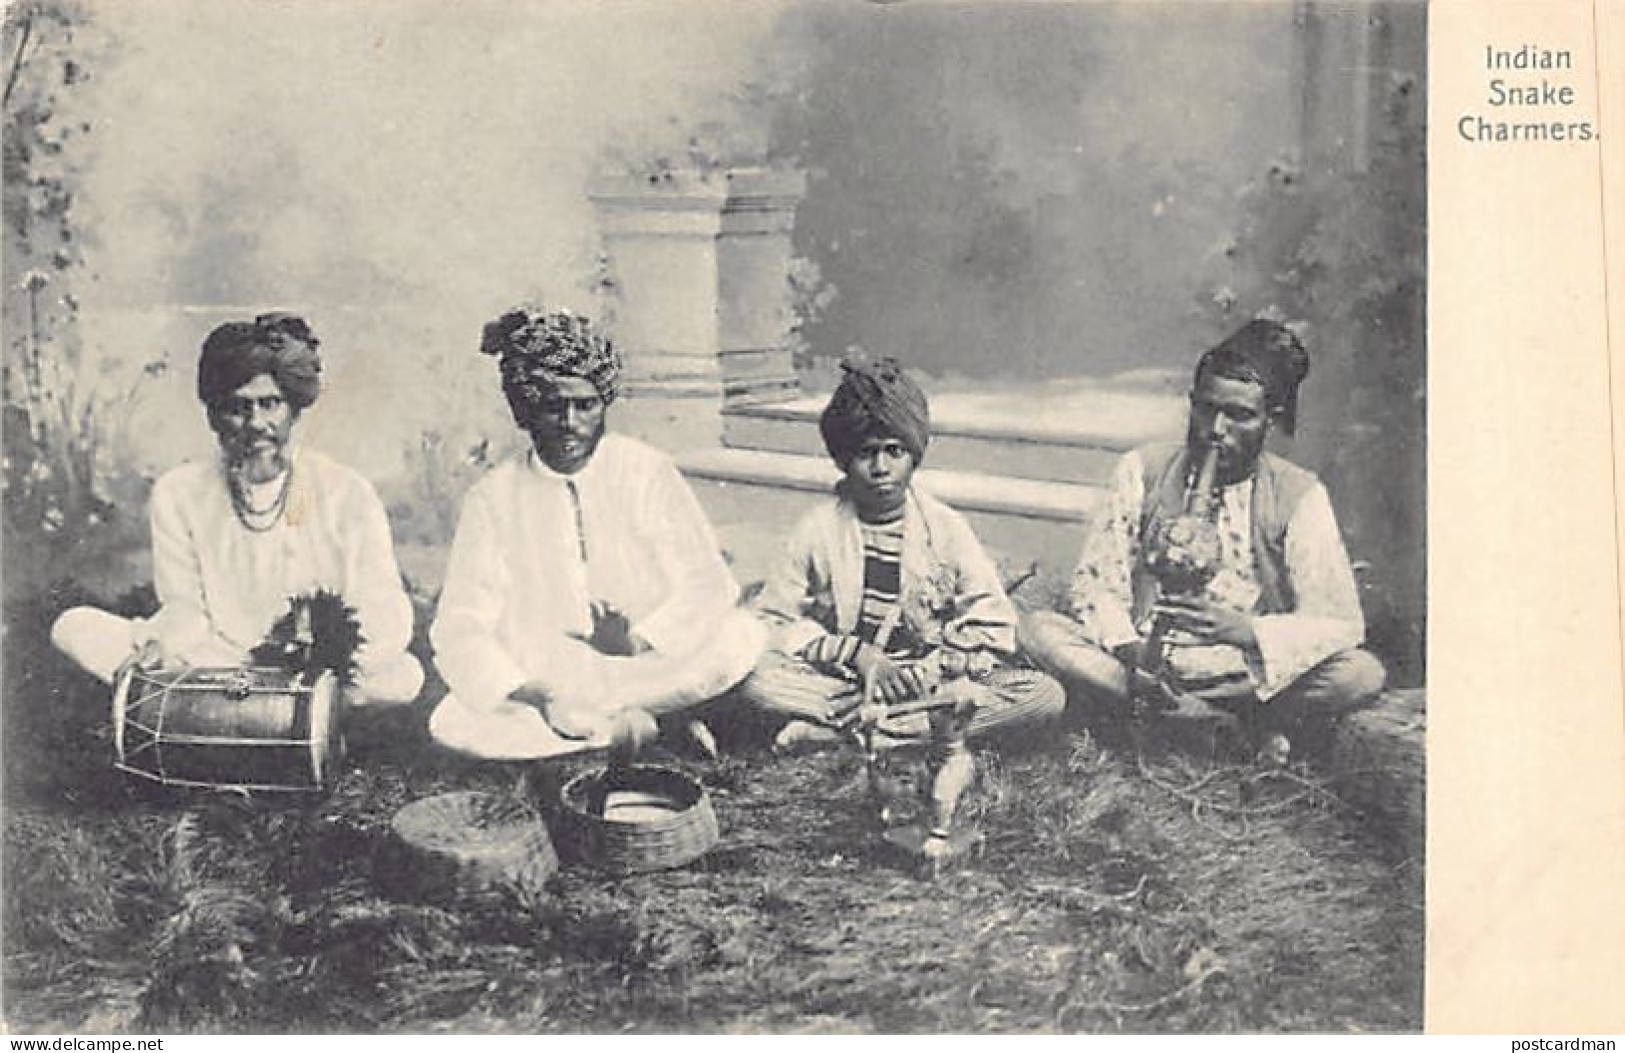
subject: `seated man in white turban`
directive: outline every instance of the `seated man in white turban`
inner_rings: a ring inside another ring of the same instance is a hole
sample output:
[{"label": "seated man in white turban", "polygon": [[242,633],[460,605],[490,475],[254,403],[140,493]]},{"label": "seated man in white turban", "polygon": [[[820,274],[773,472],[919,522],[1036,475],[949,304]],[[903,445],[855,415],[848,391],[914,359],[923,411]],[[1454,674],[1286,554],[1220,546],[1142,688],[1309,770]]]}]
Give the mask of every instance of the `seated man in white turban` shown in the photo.
[{"label": "seated man in white turban", "polygon": [[[451,691],[431,717],[430,733],[453,749],[494,760],[540,758],[606,745],[629,713],[658,717],[677,713],[728,691],[749,673],[763,645],[763,632],[751,616],[737,607],[738,590],[700,506],[668,456],[628,437],[605,433],[606,413],[616,396],[620,361],[611,343],[580,316],[521,308],[487,324],[481,351],[498,359],[502,386],[516,424],[531,437],[530,450],[495,467],[466,496],[431,636],[437,664]],[[684,724],[705,740],[704,725]]]},{"label": "seated man in white turban", "polygon": [[154,583],[161,609],[151,619],[127,619],[86,606],[65,612],[52,628],[52,642],[88,672],[109,682],[127,662],[143,666],[242,666],[288,612],[293,599],[326,592],[352,610],[362,640],[354,655],[354,701],[410,702],[422,685],[422,668],[406,650],[412,633],[412,608],[404,590],[384,509],[364,477],[314,450],[295,448],[291,439],[303,411],[315,403],[320,387],[319,343],[303,320],[288,314],[270,314],[218,326],[203,342],[196,388],[220,447],[220,457],[178,466],[156,481],[151,500]]}]

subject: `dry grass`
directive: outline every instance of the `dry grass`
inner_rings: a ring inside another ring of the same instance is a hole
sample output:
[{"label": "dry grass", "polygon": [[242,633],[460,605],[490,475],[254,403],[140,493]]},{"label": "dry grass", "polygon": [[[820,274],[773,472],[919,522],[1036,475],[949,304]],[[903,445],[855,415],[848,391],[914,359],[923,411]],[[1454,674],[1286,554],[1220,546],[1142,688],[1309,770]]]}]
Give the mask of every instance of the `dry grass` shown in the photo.
[{"label": "dry grass", "polygon": [[778,758],[757,749],[691,768],[709,784],[725,835],[719,848],[690,868],[616,881],[567,867],[539,898],[432,904],[390,899],[378,872],[391,815],[408,800],[457,787],[528,796],[539,782],[519,765],[474,765],[439,754],[423,739],[422,712],[380,713],[361,726],[350,761],[331,795],[307,801],[160,795],[120,781],[109,765],[104,692],[39,659],[26,671],[8,667],[4,853],[5,1020],[21,1031],[701,1031],[864,1032],[1414,1030],[1420,1026],[1422,945],[1420,861],[1398,857],[1393,834],[1347,808],[1311,778],[1256,779],[1245,769],[1208,766],[1152,743],[1107,750],[1076,727],[1036,748],[984,752],[971,811],[985,838],[979,853],[933,885],[920,881],[879,850],[866,824],[862,764],[849,752]]},{"label": "dry grass", "polygon": [[[1067,750],[1002,760],[987,753],[976,807],[986,840],[980,856],[933,885],[920,882],[877,851],[863,824],[861,767],[849,754],[737,759],[704,769],[726,829],[724,844],[693,868],[617,881],[566,869],[540,900],[433,905],[386,899],[374,871],[390,813],[411,798],[455,786],[524,793],[514,770],[374,761],[348,771],[330,798],[305,804],[156,798],[122,789],[94,813],[47,802],[13,804],[6,827],[6,987],[9,1024],[19,1029],[649,1031],[1168,1031],[1413,1029],[1420,1023],[1420,888],[1417,868],[1394,865],[1336,805],[1299,795],[1253,819],[1200,817],[1185,799],[1148,782],[1130,759],[1105,753],[1077,734]],[[1202,777],[1171,760],[1151,770],[1187,784]],[[1223,798],[1239,775],[1223,772],[1203,786]]]}]

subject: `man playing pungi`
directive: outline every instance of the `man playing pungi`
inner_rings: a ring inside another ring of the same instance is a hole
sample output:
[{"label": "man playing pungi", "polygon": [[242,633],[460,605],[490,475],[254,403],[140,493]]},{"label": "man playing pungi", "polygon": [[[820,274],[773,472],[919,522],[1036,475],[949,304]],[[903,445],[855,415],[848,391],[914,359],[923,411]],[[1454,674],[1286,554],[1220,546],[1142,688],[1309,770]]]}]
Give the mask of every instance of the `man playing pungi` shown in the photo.
[{"label": "man playing pungi", "polygon": [[[902,712],[936,692],[955,698],[969,710],[969,736],[1036,723],[1060,714],[1065,695],[1052,677],[1017,665],[1016,614],[993,566],[964,517],[911,484],[929,440],[929,411],[925,394],[895,361],[850,362],[819,423],[828,452],[844,474],[834,494],[802,518],[766,582],[758,607],[775,632],[771,648],[741,692],[760,709],[790,721],[780,733],[781,744],[801,739],[835,739],[854,716],[867,686],[875,701]],[[881,737],[895,742],[927,735],[928,717],[919,712],[880,722]]]},{"label": "man playing pungi", "polygon": [[[531,759],[607,744],[623,714],[634,711],[654,716],[676,713],[726,692],[749,673],[763,644],[762,629],[737,603],[738,590],[705,516],[669,456],[630,438],[605,432],[606,413],[617,394],[621,362],[611,343],[579,315],[519,308],[486,325],[481,350],[499,362],[501,383],[516,424],[531,437],[531,449],[499,465],[473,487],[465,499],[431,636],[437,663],[451,691],[430,719],[431,734],[450,747],[486,758]],[[704,726],[685,725],[704,739]]]},{"label": "man playing pungi", "polygon": [[[1240,716],[1267,760],[1283,762],[1295,736],[1325,732],[1330,720],[1372,701],[1385,682],[1382,664],[1360,647],[1365,629],[1354,578],[1327,492],[1314,474],[1264,450],[1265,439],[1277,426],[1290,435],[1295,427],[1298,388],[1310,366],[1305,348],[1289,328],[1257,319],[1206,353],[1196,367],[1186,443],[1147,446],[1124,455],[1114,473],[1109,503],[1085,541],[1073,583],[1071,616],[1041,612],[1024,624],[1024,641],[1033,656],[1085,701],[1108,711],[1125,712],[1131,694],[1159,695],[1158,703],[1200,714],[1209,703]],[[1160,590],[1154,571],[1166,525],[1184,514],[1208,448],[1216,450],[1213,490],[1198,496],[1209,512],[1216,553],[1211,581],[1186,595]],[[1152,646],[1160,618],[1164,646]]]},{"label": "man playing pungi", "polygon": [[243,665],[296,597],[329,591],[352,609],[361,633],[352,701],[411,702],[422,684],[422,668],[406,650],[412,631],[412,609],[398,572],[386,514],[371,485],[362,476],[313,449],[296,447],[291,439],[302,414],[319,396],[321,364],[317,339],[302,318],[275,313],[220,325],[205,338],[198,362],[197,392],[219,444],[219,457],[174,468],[155,482],[150,503],[155,589],[162,608],[150,619],[125,619],[95,608],[74,608],[53,625],[52,641],[83,668],[107,682],[129,661],[148,669],[178,664],[224,667]]}]

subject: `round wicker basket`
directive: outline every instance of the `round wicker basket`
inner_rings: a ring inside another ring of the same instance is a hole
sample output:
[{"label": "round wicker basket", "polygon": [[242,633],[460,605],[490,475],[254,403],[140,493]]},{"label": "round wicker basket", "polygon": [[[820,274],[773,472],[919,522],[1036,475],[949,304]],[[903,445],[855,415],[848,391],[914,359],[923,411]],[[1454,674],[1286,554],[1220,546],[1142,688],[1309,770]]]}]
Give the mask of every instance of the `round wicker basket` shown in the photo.
[{"label": "round wicker basket", "polygon": [[633,873],[679,867],[696,860],[717,843],[720,827],[706,791],[698,781],[675,769],[642,764],[620,768],[591,770],[572,779],[562,790],[564,820],[567,825],[569,845],[582,861],[611,873]]},{"label": "round wicker basket", "polygon": [[404,897],[440,901],[481,894],[515,893],[527,898],[535,896],[558,868],[558,857],[542,819],[518,800],[481,792],[452,792],[419,799],[401,808],[392,819],[392,850],[383,854],[380,877]]}]

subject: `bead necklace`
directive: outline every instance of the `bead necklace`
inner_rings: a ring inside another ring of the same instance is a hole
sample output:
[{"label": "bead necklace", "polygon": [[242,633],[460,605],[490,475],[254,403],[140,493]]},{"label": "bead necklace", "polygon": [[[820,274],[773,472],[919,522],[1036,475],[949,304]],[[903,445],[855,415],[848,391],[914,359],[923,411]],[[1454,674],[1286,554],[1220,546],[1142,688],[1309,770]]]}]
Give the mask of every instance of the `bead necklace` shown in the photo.
[{"label": "bead necklace", "polygon": [[284,474],[282,484],[273,500],[266,506],[257,508],[252,505],[239,477],[234,472],[229,476],[228,491],[234,512],[240,523],[251,532],[263,533],[272,529],[282,517],[287,506],[293,475],[291,464]]}]

